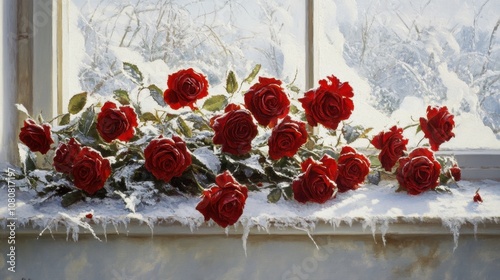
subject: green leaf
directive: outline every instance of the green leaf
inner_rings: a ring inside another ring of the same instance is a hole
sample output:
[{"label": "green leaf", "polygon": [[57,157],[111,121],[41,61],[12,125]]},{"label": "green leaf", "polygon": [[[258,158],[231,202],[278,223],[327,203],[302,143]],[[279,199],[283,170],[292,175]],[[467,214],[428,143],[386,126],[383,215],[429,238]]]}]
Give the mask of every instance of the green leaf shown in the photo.
[{"label": "green leaf", "polygon": [[256,76],[260,70],[261,68],[261,64],[256,64],[258,65],[255,65],[250,74],[243,82],[251,83]]},{"label": "green leaf", "polygon": [[24,105],[22,104],[15,104],[16,107],[18,111],[22,112],[28,116],[30,119],[31,117],[28,111]]},{"label": "green leaf", "polygon": [[62,197],[61,205],[64,207],[68,207],[73,204],[80,200],[84,197],[83,193],[79,190],[75,190],[64,195]]},{"label": "green leaf", "polygon": [[130,103],[130,98],[127,91],[120,89],[113,91],[114,97],[120,104],[125,105],[129,105]]},{"label": "green leaf", "polygon": [[297,107],[298,106],[292,105],[290,105],[290,113],[293,114],[297,114],[299,111]]},{"label": "green leaf", "polygon": [[64,114],[59,122],[59,125],[65,125],[69,124],[70,120],[70,113],[66,113],[68,114]]},{"label": "green leaf", "polygon": [[148,86],[149,91],[150,89],[150,94],[151,96],[159,105],[163,107],[167,107],[167,105],[164,99],[163,92],[160,88],[153,84],[152,84]]},{"label": "green leaf", "polygon": [[227,77],[226,84],[226,91],[231,94],[233,94],[238,88],[238,83],[235,75],[233,71],[230,71]]},{"label": "green leaf", "polygon": [[342,129],[342,133],[344,137],[344,138],[347,142],[347,144],[349,144],[353,142],[361,136],[363,128],[360,126],[351,126],[347,124],[346,123]]},{"label": "green leaf", "polygon": [[381,180],[381,176],[380,171],[375,171],[375,172],[368,174],[367,178],[368,182],[372,184],[377,185],[379,184]]},{"label": "green leaf", "polygon": [[421,131],[422,131],[421,125],[418,125],[416,129],[415,135],[416,134],[417,134]]},{"label": "green leaf", "polygon": [[139,85],[142,85],[143,83],[143,76],[141,72],[136,65],[126,62],[124,62],[123,65],[123,69],[125,73],[125,75],[129,77],[133,82]]},{"label": "green leaf", "polygon": [[360,138],[368,138],[368,133],[374,129],[370,127],[371,128],[368,128],[364,129],[364,130],[359,137]]},{"label": "green leaf", "polygon": [[269,202],[274,203],[278,202],[281,197],[282,193],[282,190],[280,188],[276,188],[272,190],[271,191],[268,195],[267,198]]},{"label": "green leaf", "polygon": [[140,117],[140,120],[144,122],[147,121],[159,122],[159,121],[155,115],[149,112],[147,112],[143,113]]},{"label": "green leaf", "polygon": [[290,186],[282,188],[283,194],[283,198],[284,196],[285,200],[291,200],[293,197],[293,191],[292,186]]},{"label": "green leaf", "polygon": [[87,92],[83,92],[73,96],[70,100],[68,106],[68,112],[72,114],[76,114],[80,112],[85,106],[87,99]]},{"label": "green leaf", "polygon": [[298,86],[292,85],[288,87],[290,88],[289,89],[294,92],[297,93],[299,93],[300,92],[300,88],[296,87]]},{"label": "green leaf", "polygon": [[38,114],[37,118],[39,123],[41,124],[45,122],[43,117],[42,114]]},{"label": "green leaf", "polygon": [[192,131],[191,129],[183,119],[179,117],[178,119],[177,117],[177,121],[179,128],[183,135],[185,135],[187,137],[192,137]]},{"label": "green leaf", "polygon": [[206,100],[203,105],[202,108],[204,109],[212,112],[221,110],[225,108],[225,107],[228,103],[228,101],[225,95],[214,95]]},{"label": "green leaf", "polygon": [[83,112],[78,124],[78,129],[83,135],[88,136],[88,135],[95,120],[95,113],[94,108],[95,107],[91,106],[84,112]]},{"label": "green leaf", "polygon": [[24,164],[24,174],[30,174],[28,173],[36,169],[36,157],[34,153],[30,151],[28,151]]}]

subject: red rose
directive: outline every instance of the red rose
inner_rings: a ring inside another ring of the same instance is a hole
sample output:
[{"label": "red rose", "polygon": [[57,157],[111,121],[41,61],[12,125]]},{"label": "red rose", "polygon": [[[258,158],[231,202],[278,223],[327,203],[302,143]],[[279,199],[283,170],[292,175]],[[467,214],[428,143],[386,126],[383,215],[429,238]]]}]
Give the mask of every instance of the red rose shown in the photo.
[{"label": "red rose", "polygon": [[372,139],[371,144],[376,148],[382,150],[378,156],[382,166],[385,170],[390,172],[392,168],[397,162],[400,157],[404,155],[404,152],[408,143],[408,139],[404,138],[403,133],[403,129],[393,126],[388,132],[382,131]]},{"label": "red rose", "polygon": [[50,148],[51,144],[55,142],[53,140],[51,137],[51,126],[48,124],[38,125],[33,119],[29,119],[24,121],[24,125],[21,129],[19,136],[20,141],[24,143],[31,151],[35,152],[39,152],[42,154],[46,154]]},{"label": "red rose", "polygon": [[434,156],[434,154],[429,148],[416,148],[406,157],[399,158],[399,166],[396,172],[398,183],[399,181],[400,186],[405,188],[410,195],[417,195],[427,190],[435,188],[439,183],[439,179],[441,166]]},{"label": "red rose", "polygon": [[228,170],[216,176],[216,184],[203,191],[202,199],[195,208],[203,214],[205,221],[211,219],[219,225],[224,228],[237,222],[243,211],[248,194],[247,187],[238,183]]},{"label": "red rose", "polygon": [[306,92],[304,97],[299,100],[304,108],[307,120],[310,126],[315,126],[319,123],[328,128],[333,129],[337,129],[338,125],[341,121],[349,118],[354,108],[353,101],[350,99],[354,96],[352,88],[347,82],[341,83],[334,75],[327,77],[329,80],[320,80],[319,83],[320,84],[319,88]]},{"label": "red rose", "polygon": [[72,171],[75,186],[79,189],[83,190],[89,194],[92,195],[102,188],[111,173],[111,168],[110,163],[107,159],[103,158],[99,152],[89,147],[83,147],[77,156],[76,156]]},{"label": "red rose", "polygon": [[71,138],[68,143],[61,143],[57,149],[56,154],[53,160],[53,164],[57,172],[61,172],[67,174],[72,174],[73,165],[77,156],[81,152],[81,147],[80,143],[73,138]]},{"label": "red rose", "polygon": [[119,108],[112,102],[109,101],[105,103],[97,117],[97,130],[102,138],[107,142],[117,139],[123,141],[128,141],[135,135],[135,129],[138,125],[137,115],[132,107],[128,106],[120,106]]},{"label": "red rose", "polygon": [[215,133],[213,139],[213,143],[222,145],[222,151],[235,155],[243,155],[247,153],[251,150],[251,143],[257,134],[257,127],[253,120],[251,113],[247,110],[239,108],[233,104],[231,104],[226,107],[225,113],[222,115],[213,117],[211,121],[211,125]]},{"label": "red rose", "polygon": [[479,189],[478,189],[473,197],[473,201],[477,203],[482,203],[483,201],[483,200],[480,194],[479,193]]},{"label": "red rose", "polygon": [[198,100],[208,95],[208,81],[204,75],[196,72],[191,68],[183,70],[181,70],[168,76],[167,84],[168,88],[164,93],[164,100],[171,108],[176,110],[182,107],[188,106],[194,110],[195,108],[194,103]]},{"label": "red rose", "polygon": [[288,114],[290,102],[282,87],[281,86],[282,82],[273,78],[269,78],[259,77],[259,83],[254,84],[245,95],[244,98],[246,108],[251,112],[259,124],[265,126],[274,127],[277,123],[278,119],[284,117]]},{"label": "red rose", "polygon": [[439,146],[443,143],[450,140],[451,138],[455,136],[452,130],[455,125],[454,120],[454,116],[450,114],[446,106],[442,107],[435,107],[427,106],[427,119],[420,117],[420,124],[421,128],[424,133],[425,138],[429,139],[429,141],[432,150],[437,151],[439,150]]},{"label": "red rose", "polygon": [[292,188],[295,200],[302,203],[306,203],[308,201],[319,203],[323,203],[332,198],[337,193],[337,187],[335,180],[337,177],[337,162],[331,157],[325,154],[320,161],[316,161],[311,158],[309,158],[301,164],[301,166],[303,173],[293,181]]},{"label": "red rose", "polygon": [[179,177],[192,163],[191,155],[188,150],[185,142],[179,136],[173,136],[172,139],[164,138],[161,134],[160,136],[151,141],[144,151],[145,159],[145,168],[149,171],[158,179],[168,182],[174,177]]},{"label": "red rose", "polygon": [[363,183],[370,170],[370,162],[368,158],[364,155],[357,152],[354,148],[347,146],[342,148],[340,155],[338,159],[338,165],[339,175],[336,181],[338,188],[339,192],[345,192],[349,190],[354,190],[359,188],[359,184]]},{"label": "red rose", "polygon": [[461,169],[456,165],[454,165],[454,166],[450,168],[450,171],[451,175],[455,181],[460,181],[461,179]]},{"label": "red rose", "polygon": [[301,146],[307,142],[307,138],[308,136],[305,123],[298,121],[292,120],[290,116],[286,116],[278,125],[273,128],[272,133],[268,141],[269,149],[269,155],[272,160],[277,160],[285,156],[289,157],[293,157]]}]

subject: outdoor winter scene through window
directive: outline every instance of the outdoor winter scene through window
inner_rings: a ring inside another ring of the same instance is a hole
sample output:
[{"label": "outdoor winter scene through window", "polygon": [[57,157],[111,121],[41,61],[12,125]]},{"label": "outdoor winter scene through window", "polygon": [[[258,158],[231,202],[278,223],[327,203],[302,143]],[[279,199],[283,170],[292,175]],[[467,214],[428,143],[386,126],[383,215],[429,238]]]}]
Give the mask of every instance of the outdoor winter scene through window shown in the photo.
[{"label": "outdoor winter scene through window", "polygon": [[[246,1],[204,0],[191,1],[149,0],[144,1],[72,0],[69,14],[70,22],[68,43],[72,54],[67,62],[70,85],[66,100],[73,94],[83,91],[106,96],[112,95],[114,90],[132,87],[132,82],[123,74],[122,63],[127,62],[138,66],[148,81],[164,91],[167,75],[181,69],[191,67],[207,75],[211,94],[224,93],[228,71],[233,71],[241,82],[256,64],[262,65],[258,76],[274,77],[283,81],[292,100],[306,91],[307,63],[314,63],[313,77],[315,82],[333,74],[343,81],[348,81],[354,90],[355,108],[349,124],[373,128],[369,135],[386,128],[388,123],[397,123],[403,127],[414,122],[424,113],[428,104],[444,104],[455,117],[457,138],[443,145],[443,149],[487,148],[500,149],[500,36],[498,32],[500,7],[493,1],[439,1],[396,1],[382,0],[348,1],[314,1],[313,13],[308,14],[306,1],[277,0],[269,1]],[[307,21],[313,22],[314,35],[311,43],[308,39]],[[155,102],[144,94],[143,106],[155,106]],[[353,144],[361,147],[366,146],[367,142],[359,140]],[[313,50],[313,58],[307,56],[308,44]],[[414,147],[419,139],[409,141]]]}]

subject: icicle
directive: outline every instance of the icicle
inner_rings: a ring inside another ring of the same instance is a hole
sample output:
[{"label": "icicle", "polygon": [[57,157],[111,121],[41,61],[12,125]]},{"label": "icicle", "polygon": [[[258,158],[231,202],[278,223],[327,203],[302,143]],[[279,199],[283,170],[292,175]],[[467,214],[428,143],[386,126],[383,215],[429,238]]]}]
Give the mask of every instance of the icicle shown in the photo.
[{"label": "icicle", "polygon": [[38,237],[37,238],[38,240],[40,236],[41,237],[46,230],[49,230],[49,232],[53,240],[55,240],[55,239],[52,232],[51,227],[50,229],[51,222],[47,222],[47,223],[43,230],[40,232]]},{"label": "icicle", "polygon": [[310,231],[306,228],[301,228],[296,226],[292,226],[296,229],[299,230],[306,232],[308,236],[314,244],[319,251],[319,247],[315,241],[310,233]]},{"label": "icicle", "polygon": [[107,224],[104,220],[103,222],[102,220],[101,225],[102,226],[105,239],[106,243],[108,241],[107,238]]},{"label": "icicle", "polygon": [[242,237],[242,243],[245,255],[246,258],[247,256],[247,241],[250,231],[251,224],[251,220],[249,219],[246,224],[245,226],[244,224],[244,229]]},{"label": "icicle", "polygon": [[386,241],[385,236],[389,228],[389,220],[387,219],[385,219],[383,223],[380,227],[380,229],[382,234],[382,238],[381,236],[383,242],[384,248],[386,245]]},{"label": "icicle", "polygon": [[376,223],[375,219],[372,218],[372,219],[365,218],[363,222],[362,223],[362,227],[364,231],[368,226],[369,226],[372,233],[372,236],[375,244],[377,244],[376,237]]},{"label": "icicle", "polygon": [[453,235],[454,241],[454,246],[453,251],[455,251],[458,246],[458,243],[461,225],[463,224],[463,222],[459,220],[444,220],[443,218],[442,223],[447,227],[448,227]]},{"label": "icicle", "polygon": [[79,226],[86,229],[92,234],[94,238],[101,242],[103,241],[97,236],[91,225],[87,222],[83,221],[77,217],[72,217],[65,213],[59,213],[59,215],[63,217],[66,222],[67,230],[67,234],[69,234],[69,232],[70,228],[73,232],[72,237],[74,241],[78,241]]}]

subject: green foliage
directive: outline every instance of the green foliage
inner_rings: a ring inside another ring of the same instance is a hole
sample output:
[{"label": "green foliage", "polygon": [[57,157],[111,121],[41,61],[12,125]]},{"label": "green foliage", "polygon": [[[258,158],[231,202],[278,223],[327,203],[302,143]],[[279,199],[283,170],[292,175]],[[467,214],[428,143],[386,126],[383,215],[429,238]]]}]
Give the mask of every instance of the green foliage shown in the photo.
[{"label": "green foliage", "polygon": [[233,71],[229,71],[229,73],[226,80],[226,91],[230,94],[232,94],[236,92],[238,88],[238,83],[235,75]]},{"label": "green foliage", "polygon": [[77,114],[85,107],[87,100],[87,92],[83,92],[73,96],[70,100],[68,106],[68,112],[72,114]]},{"label": "green foliage", "polygon": [[138,85],[142,85],[143,83],[143,75],[136,65],[126,62],[123,63],[123,68],[125,75],[131,79],[132,81]]},{"label": "green foliage", "polygon": [[261,64],[256,64],[258,65],[255,65],[248,77],[246,77],[242,82],[251,83],[259,72],[261,68]]},{"label": "green foliage", "polygon": [[167,105],[164,99],[163,92],[159,87],[153,84],[152,84],[148,86],[148,88],[150,92],[151,97],[157,102],[157,104],[163,107],[167,107]]},{"label": "green foliage", "polygon": [[227,97],[224,95],[214,95],[206,100],[201,108],[212,112],[223,110],[226,106],[228,103]]},{"label": "green foliage", "polygon": [[127,91],[120,89],[119,90],[115,90],[113,93],[114,97],[120,104],[125,105],[129,105],[131,102],[130,98]]}]

